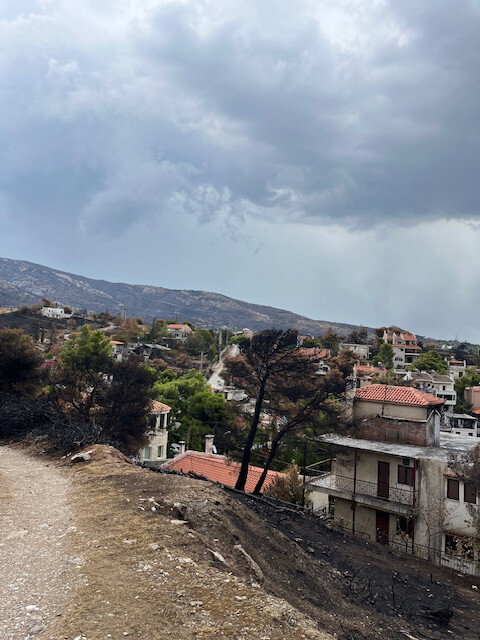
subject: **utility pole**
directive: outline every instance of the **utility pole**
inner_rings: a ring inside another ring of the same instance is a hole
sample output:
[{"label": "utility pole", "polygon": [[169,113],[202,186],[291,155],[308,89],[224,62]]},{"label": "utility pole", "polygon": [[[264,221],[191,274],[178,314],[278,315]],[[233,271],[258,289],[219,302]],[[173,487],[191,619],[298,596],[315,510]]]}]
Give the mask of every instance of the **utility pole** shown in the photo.
[{"label": "utility pole", "polygon": [[302,497],[302,507],[305,507],[305,494],[306,472],[307,450],[307,442],[305,439],[304,443],[303,460],[303,476]]}]

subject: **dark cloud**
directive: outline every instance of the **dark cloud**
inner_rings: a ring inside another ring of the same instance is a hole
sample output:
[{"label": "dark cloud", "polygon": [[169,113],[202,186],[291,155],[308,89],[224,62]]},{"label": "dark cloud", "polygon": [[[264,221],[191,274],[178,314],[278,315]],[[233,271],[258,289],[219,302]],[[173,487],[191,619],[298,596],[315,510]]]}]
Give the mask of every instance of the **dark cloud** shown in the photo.
[{"label": "dark cloud", "polygon": [[480,17],[475,3],[441,0],[435,3],[401,2],[278,2],[274,13],[268,5],[240,0],[227,8],[220,2],[181,3],[157,2],[82,3],[81,8],[60,0],[45,0],[35,3],[7,3],[0,29],[6,63],[0,73],[3,102],[0,142],[7,151],[0,186],[10,211],[28,220],[41,210],[89,229],[115,224],[118,231],[144,217],[159,216],[172,206],[180,206],[207,221],[220,210],[234,216],[253,215],[276,221],[334,222],[360,228],[392,220],[400,224],[443,218],[478,219],[480,188],[476,175],[479,163]]}]

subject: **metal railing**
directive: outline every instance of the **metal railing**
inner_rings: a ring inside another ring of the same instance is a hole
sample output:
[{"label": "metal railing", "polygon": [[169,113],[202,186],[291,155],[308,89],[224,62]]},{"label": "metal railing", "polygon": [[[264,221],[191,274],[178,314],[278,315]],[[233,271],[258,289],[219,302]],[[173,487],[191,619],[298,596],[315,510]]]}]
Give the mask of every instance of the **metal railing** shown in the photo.
[{"label": "metal railing", "polygon": [[403,488],[392,486],[387,483],[378,482],[376,483],[342,476],[335,474],[329,474],[322,477],[320,483],[318,480],[314,483],[327,488],[340,490],[361,495],[373,497],[403,505],[411,506],[415,506],[417,493],[413,488]]}]

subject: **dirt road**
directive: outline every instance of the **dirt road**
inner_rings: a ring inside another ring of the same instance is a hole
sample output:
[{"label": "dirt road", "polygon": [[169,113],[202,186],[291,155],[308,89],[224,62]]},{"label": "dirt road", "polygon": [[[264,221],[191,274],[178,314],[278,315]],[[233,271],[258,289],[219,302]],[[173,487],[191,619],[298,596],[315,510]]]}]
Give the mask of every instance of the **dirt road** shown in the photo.
[{"label": "dirt road", "polygon": [[48,638],[50,623],[64,607],[71,587],[72,570],[82,560],[71,556],[69,547],[70,535],[75,525],[69,502],[70,483],[68,477],[40,458],[34,458],[14,448],[2,445],[0,453],[0,637],[4,640],[14,640],[33,637],[41,633],[43,638]]}]

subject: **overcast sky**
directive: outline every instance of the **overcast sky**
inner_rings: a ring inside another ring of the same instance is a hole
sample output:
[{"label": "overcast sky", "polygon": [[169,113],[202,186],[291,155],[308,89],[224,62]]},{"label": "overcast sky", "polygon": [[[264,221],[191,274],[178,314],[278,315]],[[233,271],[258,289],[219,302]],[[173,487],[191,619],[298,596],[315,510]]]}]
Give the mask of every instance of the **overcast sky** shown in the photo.
[{"label": "overcast sky", "polygon": [[241,299],[281,307],[319,319],[378,325],[393,323],[422,334],[480,341],[480,6],[478,0],[184,0],[2,0],[0,7],[0,256],[33,261],[96,278],[220,292]]}]

